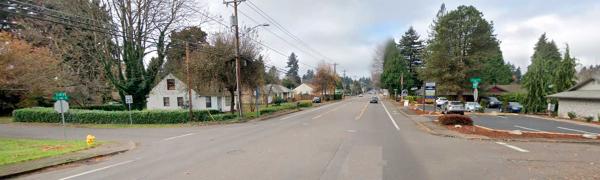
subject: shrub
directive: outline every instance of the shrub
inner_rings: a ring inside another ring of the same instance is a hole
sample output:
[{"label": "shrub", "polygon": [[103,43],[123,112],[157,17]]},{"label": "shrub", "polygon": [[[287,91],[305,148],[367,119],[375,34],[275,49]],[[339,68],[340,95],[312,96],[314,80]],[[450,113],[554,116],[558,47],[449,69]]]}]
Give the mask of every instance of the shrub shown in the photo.
[{"label": "shrub", "polygon": [[575,119],[577,116],[575,112],[568,112],[567,114],[570,120],[571,119]]},{"label": "shrub", "polygon": [[[185,110],[158,110],[126,111],[111,111],[89,110],[73,109],[66,113],[65,114],[65,121],[68,123],[78,123],[101,124],[128,124],[130,121],[129,116],[131,112],[132,123],[141,124],[160,124],[183,123],[189,122],[189,112]],[[56,123],[61,122],[60,114],[55,112],[52,108],[27,108],[13,111],[13,117],[15,122],[33,122]],[[197,110],[192,112],[194,119],[191,121],[209,121],[211,120],[206,110]],[[210,113],[217,116],[220,112],[215,110],[211,110]]]},{"label": "shrub", "polygon": [[592,116],[587,116],[583,118],[587,121],[585,122],[590,122],[595,118]]},{"label": "shrub", "polygon": [[501,101],[512,102],[520,102],[518,103],[523,104],[525,103],[525,99],[527,95],[526,93],[509,93],[501,95],[497,98]]},{"label": "shrub", "polygon": [[70,108],[73,109],[78,109],[93,110],[112,111],[125,111],[129,109],[125,106],[120,104],[111,104],[109,105],[101,105],[83,106],[74,106]]},{"label": "shrub", "polygon": [[447,114],[449,115],[445,115],[438,117],[438,119],[439,123],[443,125],[473,125],[473,120],[469,117],[464,115],[452,114]]},{"label": "shrub", "polygon": [[285,102],[285,100],[281,97],[277,96],[279,97],[275,97],[275,99],[273,101],[274,104],[278,106]]},{"label": "shrub", "polygon": [[487,108],[489,103],[490,102],[486,99],[481,99],[480,104],[482,108]]},{"label": "shrub", "polygon": [[312,101],[308,100],[304,100],[306,101],[300,101],[298,105],[298,107],[311,107],[312,105]]}]

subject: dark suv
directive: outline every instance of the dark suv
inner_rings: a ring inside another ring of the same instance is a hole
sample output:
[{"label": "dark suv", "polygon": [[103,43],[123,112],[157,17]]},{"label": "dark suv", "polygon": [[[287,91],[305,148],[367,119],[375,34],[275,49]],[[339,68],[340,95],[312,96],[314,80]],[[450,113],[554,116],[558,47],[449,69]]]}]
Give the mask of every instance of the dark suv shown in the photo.
[{"label": "dark suv", "polygon": [[499,108],[501,105],[502,104],[501,101],[500,101],[495,97],[490,97],[486,98],[488,101],[488,108]]}]

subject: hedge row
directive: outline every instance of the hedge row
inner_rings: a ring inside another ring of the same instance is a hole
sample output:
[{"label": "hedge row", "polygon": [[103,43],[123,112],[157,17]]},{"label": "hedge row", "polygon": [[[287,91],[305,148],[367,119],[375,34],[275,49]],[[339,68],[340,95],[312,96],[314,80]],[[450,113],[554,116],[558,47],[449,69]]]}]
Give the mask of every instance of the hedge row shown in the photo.
[{"label": "hedge row", "polygon": [[438,119],[439,123],[443,125],[473,125],[473,121],[469,116],[454,114],[446,114],[448,115],[439,116]]},{"label": "hedge row", "polygon": [[101,105],[83,106],[75,106],[70,108],[73,109],[77,109],[94,110],[111,111],[124,111],[128,110],[126,107],[126,106],[120,104],[117,104],[113,105]]},{"label": "hedge row", "polygon": [[[72,109],[67,113],[65,113],[65,119],[67,123],[109,124],[126,124],[130,122],[129,118],[130,112],[128,111],[111,111],[89,110]],[[163,124],[184,123],[189,122],[189,112],[184,110],[145,110],[141,111],[131,111],[131,117],[134,124]],[[61,122],[60,114],[56,113],[52,108],[27,108],[13,111],[13,119],[17,122],[35,122],[56,123]],[[193,121],[208,121],[213,120],[208,116],[208,111],[193,111]],[[219,111],[211,110],[211,113],[216,120],[226,120],[235,118],[237,116],[229,114],[219,114]]]}]

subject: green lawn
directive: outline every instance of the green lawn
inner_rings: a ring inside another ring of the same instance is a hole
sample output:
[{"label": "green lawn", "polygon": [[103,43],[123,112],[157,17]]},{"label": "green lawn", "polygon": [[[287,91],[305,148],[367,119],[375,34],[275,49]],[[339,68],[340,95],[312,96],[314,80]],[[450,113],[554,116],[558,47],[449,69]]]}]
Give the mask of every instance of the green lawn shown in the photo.
[{"label": "green lawn", "polygon": [[10,122],[12,122],[12,117],[8,116],[0,116],[0,124],[12,123]]},{"label": "green lawn", "polygon": [[2,165],[24,161],[59,155],[84,149],[89,148],[84,140],[70,140],[66,141],[60,140],[45,140],[23,139],[0,138],[0,165]]}]

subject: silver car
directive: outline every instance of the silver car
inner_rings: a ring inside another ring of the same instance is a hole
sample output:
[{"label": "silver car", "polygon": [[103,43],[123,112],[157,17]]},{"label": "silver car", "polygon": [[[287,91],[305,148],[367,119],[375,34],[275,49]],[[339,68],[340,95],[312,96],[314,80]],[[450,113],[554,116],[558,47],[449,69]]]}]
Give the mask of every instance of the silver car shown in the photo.
[{"label": "silver car", "polygon": [[465,110],[470,112],[474,112],[479,111],[482,107],[481,105],[476,102],[466,102],[465,106]]},{"label": "silver car", "polygon": [[464,105],[462,102],[458,101],[449,101],[444,105],[443,109],[443,113],[446,114],[459,114],[464,115],[465,110]]}]

